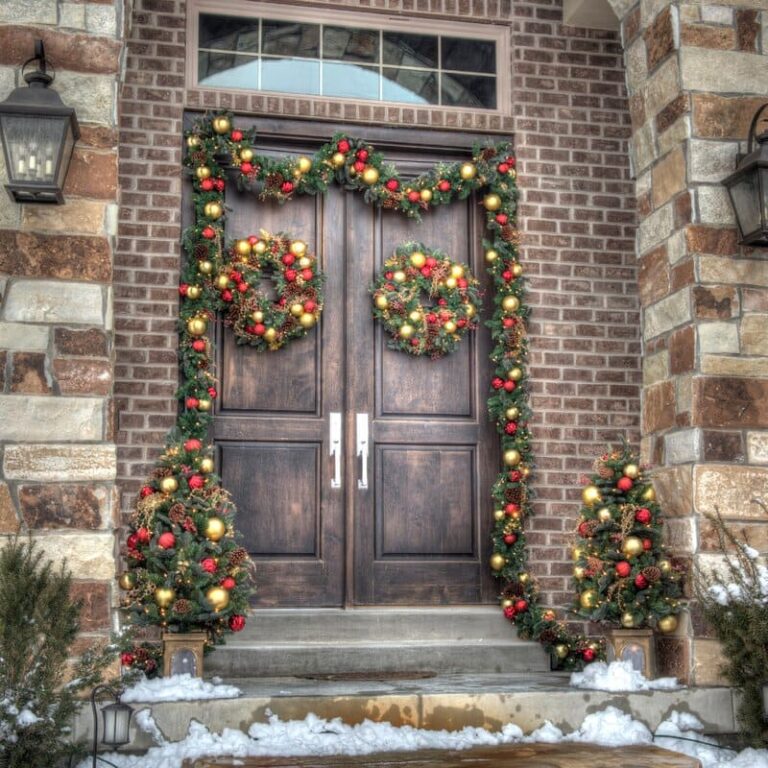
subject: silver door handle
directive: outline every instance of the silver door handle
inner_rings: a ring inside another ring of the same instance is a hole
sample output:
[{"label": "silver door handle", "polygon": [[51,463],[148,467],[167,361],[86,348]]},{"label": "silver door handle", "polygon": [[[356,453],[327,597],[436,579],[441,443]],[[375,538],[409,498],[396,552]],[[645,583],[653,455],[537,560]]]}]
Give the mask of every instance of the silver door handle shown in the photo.
[{"label": "silver door handle", "polygon": [[330,454],[334,460],[334,473],[331,482],[331,488],[341,488],[341,477],[342,443],[342,420],[340,412],[330,412]]},{"label": "silver door handle", "polygon": [[358,489],[363,490],[368,488],[368,455],[369,449],[368,426],[368,413],[358,413],[356,416],[356,455],[361,458],[361,476],[358,481]]}]

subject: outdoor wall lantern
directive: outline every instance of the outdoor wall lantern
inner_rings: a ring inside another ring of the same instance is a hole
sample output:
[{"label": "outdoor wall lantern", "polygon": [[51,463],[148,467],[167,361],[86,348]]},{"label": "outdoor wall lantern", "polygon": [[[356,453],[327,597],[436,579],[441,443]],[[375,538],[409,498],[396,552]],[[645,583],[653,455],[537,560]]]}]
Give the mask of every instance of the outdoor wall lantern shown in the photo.
[{"label": "outdoor wall lantern", "polygon": [[[43,41],[38,39],[35,43],[35,55],[24,63],[21,70],[28,87],[15,88],[4,102],[0,102],[0,138],[3,144],[9,183],[5,186],[14,201],[20,203],[64,203],[62,190],[75,143],[80,135],[75,109],[64,105],[58,93],[48,88],[55,78],[48,72]],[[24,69],[32,62],[38,62],[35,71],[24,73]]]},{"label": "outdoor wall lantern", "polygon": [[[760,117],[768,104],[759,108],[753,118],[748,135],[748,152],[738,162],[736,171],[723,181],[728,191],[732,202],[741,236],[741,244],[753,247],[768,247],[768,129],[755,137],[755,131]],[[755,138],[758,145],[756,149],[753,148]]]},{"label": "outdoor wall lantern", "polygon": [[768,723],[768,681],[762,683],[761,688],[762,701],[763,711],[763,720]]},{"label": "outdoor wall lantern", "polygon": [[97,685],[91,693],[91,702],[93,721],[93,768],[97,768],[98,730],[98,721],[96,703],[97,697],[104,692],[108,693],[113,699],[113,703],[102,708],[103,725],[101,743],[107,746],[116,748],[130,742],[129,728],[133,710],[130,706],[120,702],[120,692],[108,685]]}]

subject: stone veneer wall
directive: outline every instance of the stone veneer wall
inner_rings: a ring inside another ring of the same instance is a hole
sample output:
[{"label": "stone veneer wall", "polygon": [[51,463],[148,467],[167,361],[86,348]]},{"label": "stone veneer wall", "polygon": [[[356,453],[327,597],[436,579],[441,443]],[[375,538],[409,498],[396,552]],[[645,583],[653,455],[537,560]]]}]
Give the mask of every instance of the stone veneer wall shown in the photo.
[{"label": "stone veneer wall", "polygon": [[[739,150],[745,150],[748,125],[757,107],[768,100],[768,5],[762,0],[719,0],[715,3],[680,0],[612,0],[622,21],[633,132],[632,147],[640,221],[637,236],[640,296],[643,307],[643,452],[646,459],[663,468],[655,473],[657,489],[670,520],[666,531],[673,546],[703,564],[718,542],[703,515],[716,509],[746,532],[752,545],[768,551],[768,532],[764,512],[753,499],[768,501],[768,265],[764,252],[738,247],[733,213],[721,180],[734,170]],[[691,621],[683,623],[674,637],[663,640],[664,657],[677,663],[670,671],[702,685],[718,680],[719,647],[699,621],[694,607]]]},{"label": "stone veneer wall", "polygon": [[[578,511],[580,477],[607,442],[625,434],[639,443],[640,347],[634,235],[634,201],[628,166],[629,125],[621,47],[616,34],[564,27],[560,0],[397,0],[387,3],[386,15],[487,21],[509,26],[512,43],[514,117],[489,116],[481,112],[329,102],[300,96],[236,95],[184,87],[185,5],[184,0],[135,0],[128,46],[127,69],[120,99],[120,170],[121,204],[115,260],[116,406],[118,417],[118,472],[124,512],[129,509],[139,485],[160,451],[166,431],[174,422],[177,370],[175,353],[181,193],[181,138],[183,109],[201,110],[223,108],[249,114],[296,116],[358,124],[357,134],[364,136],[366,124],[452,128],[514,136],[519,158],[523,255],[530,279],[533,316],[531,335],[535,450],[538,462],[536,516],[530,523],[531,556],[549,602],[571,602],[571,565],[568,548]],[[309,0],[318,10],[342,7],[379,9],[381,2]]]},{"label": "stone veneer wall", "polygon": [[21,82],[19,68],[34,53],[34,39],[42,38],[56,74],[54,87],[68,105],[75,107],[82,132],[67,177],[64,206],[16,205],[1,190],[0,213],[0,538],[18,532],[31,532],[56,562],[66,557],[75,578],[74,593],[85,601],[81,627],[85,633],[102,632],[109,627],[115,569],[116,455],[111,419],[113,368],[112,295],[112,247],[117,217],[117,84],[120,70],[122,6],[121,1],[5,0],[0,5],[0,94],[3,98]]}]

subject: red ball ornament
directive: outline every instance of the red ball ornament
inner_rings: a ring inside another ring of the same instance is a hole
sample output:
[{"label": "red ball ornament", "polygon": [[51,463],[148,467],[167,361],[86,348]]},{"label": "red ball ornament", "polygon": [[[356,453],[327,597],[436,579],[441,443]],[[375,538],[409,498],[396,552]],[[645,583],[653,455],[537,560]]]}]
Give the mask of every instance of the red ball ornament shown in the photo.
[{"label": "red ball ornament", "polygon": [[652,549],[653,547],[653,543],[651,539],[642,539],[642,542],[644,551],[648,551]]},{"label": "red ball ornament", "polygon": [[140,494],[141,498],[145,498],[154,493],[154,491],[152,487],[148,486],[143,486],[141,489]]},{"label": "red ball ornament", "polygon": [[135,659],[134,653],[127,652],[123,652],[120,656],[120,661],[123,666],[130,666],[134,663]]},{"label": "red ball ornament", "polygon": [[144,544],[148,544],[151,539],[151,533],[147,527],[141,527],[136,531],[136,535],[139,543]]},{"label": "red ball ornament", "polygon": [[199,400],[194,397],[186,397],[185,404],[188,409],[196,409],[199,404]]},{"label": "red ball ornament", "polygon": [[238,130],[235,130],[231,131],[230,136],[231,140],[237,142],[242,141],[243,137],[243,135],[242,131]]},{"label": "red ball ornament", "polygon": [[522,473],[518,470],[514,470],[509,473],[509,477],[510,481],[515,482],[519,482],[522,478]]},{"label": "red ball ornament", "polygon": [[353,167],[357,173],[361,173],[365,170],[366,166],[365,162],[358,160],[353,163]]},{"label": "red ball ornament", "polygon": [[249,287],[248,283],[243,282],[239,282],[241,283],[238,283],[237,288],[238,292],[243,293],[247,292],[247,291]]},{"label": "red ball ornament", "polygon": [[309,268],[306,268],[301,271],[302,278],[306,281],[308,281],[312,279],[313,275],[313,271]]},{"label": "red ball ornament", "polygon": [[281,184],[281,192],[284,194],[289,194],[293,192],[294,186],[293,182],[286,181]]},{"label": "red ball ornament", "polygon": [[224,191],[225,187],[225,183],[224,179],[220,178],[218,178],[214,180],[214,186],[216,190],[220,192]]},{"label": "red ball ornament", "polygon": [[508,422],[505,426],[505,433],[511,435],[516,433],[517,429],[518,428],[516,423],[514,422]]},{"label": "red ball ornament", "polygon": [[508,222],[508,215],[504,213],[500,213],[495,216],[495,218],[496,222],[500,225],[505,226]]},{"label": "red ball ornament", "polygon": [[516,388],[516,384],[514,381],[508,380],[504,382],[503,387],[506,392],[511,392],[515,390]]},{"label": "red ball ornament", "polygon": [[514,619],[516,613],[513,606],[506,606],[503,611],[505,618],[510,620]]},{"label": "red ball ornament", "polygon": [[233,295],[231,291],[227,289],[221,292],[221,299],[226,302],[231,302],[233,299]]},{"label": "red ball ornament", "polygon": [[423,266],[420,270],[421,274],[426,278],[430,278],[432,273],[432,269],[431,268],[427,266]]},{"label": "red ball ornament", "polygon": [[356,153],[356,155],[357,159],[361,161],[365,161],[368,159],[369,155],[368,151],[365,149],[359,149]]},{"label": "red ball ornament", "polygon": [[205,480],[203,476],[196,474],[194,474],[188,478],[188,484],[191,489],[199,489],[203,487],[205,483]]},{"label": "red ball ornament", "polygon": [[187,283],[183,283],[179,285],[179,294],[182,296],[186,296],[188,292],[189,287]]},{"label": "red ball ornament", "polygon": [[253,164],[247,161],[243,161],[240,166],[241,173],[245,175],[252,173],[253,169]]},{"label": "red ball ornament", "polygon": [[183,443],[183,446],[186,451],[196,451],[202,449],[202,442],[198,439],[194,438],[190,438]]},{"label": "red ball ornament", "polygon": [[128,536],[126,543],[128,548],[133,550],[137,548],[138,542],[138,538],[135,533]]},{"label": "red ball ornament", "polygon": [[202,191],[212,191],[214,188],[214,180],[210,178],[206,178],[200,182],[200,187]]},{"label": "red ball ornament", "polygon": [[457,284],[460,289],[463,289],[468,287],[468,281],[464,278],[460,278],[457,280]]},{"label": "red ball ornament", "polygon": [[[493,378],[491,384],[494,389],[501,389],[504,385],[504,380],[498,377],[494,377],[496,378]],[[435,316],[435,320],[437,319]]]},{"label": "red ball ornament", "polygon": [[297,274],[296,270],[289,269],[285,271],[284,276],[287,282],[294,282],[296,278]]},{"label": "red ball ornament", "polygon": [[446,180],[440,180],[438,183],[438,190],[442,192],[446,192],[450,191],[451,187],[450,181]]},{"label": "red ball ornament", "polygon": [[207,389],[210,398],[215,399],[217,396],[217,390],[213,387],[209,387],[208,390]]},{"label": "red ball ornament", "polygon": [[633,482],[631,478],[624,476],[617,481],[616,486],[619,490],[626,493],[633,487]]},{"label": "red ball ornament", "polygon": [[172,549],[175,545],[175,537],[173,533],[168,531],[161,534],[158,538],[158,546],[163,549]]},{"label": "red ball ornament", "polygon": [[504,510],[506,515],[511,516],[519,514],[520,510],[520,505],[511,502],[506,504]]},{"label": "red ball ornament", "polygon": [[234,578],[230,577],[226,577],[220,581],[220,586],[225,589],[230,590],[236,586],[236,582]]},{"label": "red ball ornament", "polygon": [[420,198],[419,193],[413,190],[409,192],[408,191],[407,197],[410,203],[415,203],[419,202]]},{"label": "red ball ornament", "polygon": [[204,352],[206,348],[206,342],[201,339],[195,339],[192,343],[192,347],[194,351],[199,352]]},{"label": "red ball ornament", "polygon": [[515,544],[517,540],[517,536],[514,534],[506,534],[503,539],[504,543],[508,546],[511,546]]},{"label": "red ball ornament", "polygon": [[509,165],[505,162],[504,163],[500,163],[497,167],[497,169],[500,174],[504,174],[508,173],[509,169]]},{"label": "red ball ornament", "polygon": [[506,158],[506,163],[513,168],[516,166],[516,158],[514,156]]},{"label": "red ball ornament", "polygon": [[637,589],[643,589],[647,588],[648,584],[648,580],[642,574],[638,574],[634,580],[634,584]]},{"label": "red ball ornament", "polygon": [[337,142],[337,150],[342,153],[347,153],[350,149],[350,142],[346,139],[342,139]]},{"label": "red ball ornament", "polygon": [[506,317],[505,317],[502,322],[504,328],[507,329],[512,327],[516,324],[514,318]]},{"label": "red ball ornament", "polygon": [[287,266],[291,266],[295,261],[295,257],[292,253],[288,253],[283,256],[281,260],[283,264]]},{"label": "red ball ornament", "polygon": [[636,511],[635,516],[636,521],[642,524],[646,524],[650,522],[651,518],[651,513],[649,509],[645,508],[641,508]]},{"label": "red ball ornament", "polygon": [[246,620],[244,616],[240,615],[233,615],[229,620],[228,624],[230,629],[234,632],[238,632],[243,630],[246,624]]},{"label": "red ball ornament", "polygon": [[215,236],[215,230],[211,227],[207,227],[209,226],[203,228],[201,232],[201,236],[206,239],[213,239]]},{"label": "red ball ornament", "polygon": [[[437,266],[437,260],[433,257],[428,257],[425,262],[426,266],[430,268],[433,268]],[[443,299],[443,306],[444,304],[445,303]]]},{"label": "red ball ornament", "polygon": [[587,521],[582,521],[579,525],[577,530],[579,534],[582,538],[590,538],[590,527]]},{"label": "red ball ornament", "polygon": [[625,578],[629,576],[631,572],[631,566],[629,562],[625,561],[621,561],[616,564],[615,569],[618,576],[622,578]]},{"label": "red ball ornament", "polygon": [[387,190],[392,191],[397,191],[399,187],[399,182],[395,179],[390,179],[385,182],[385,186]]},{"label": "red ball ornament", "polygon": [[304,311],[308,313],[314,312],[317,307],[316,301],[309,300],[304,303]]},{"label": "red ball ornament", "polygon": [[204,558],[200,563],[201,567],[205,572],[210,574],[214,573],[217,569],[217,565],[216,561],[212,558]]},{"label": "red ball ornament", "polygon": [[596,655],[594,650],[591,648],[587,648],[582,651],[582,657],[586,662],[590,662],[594,661]]},{"label": "red ball ornament", "polygon": [[525,612],[528,608],[528,602],[524,599],[519,599],[514,603],[514,607],[517,613]]},{"label": "red ball ornament", "polygon": [[506,270],[504,271],[503,271],[501,276],[505,282],[510,282],[514,279],[514,275],[513,274],[510,270]]},{"label": "red ball ornament", "polygon": [[253,326],[253,333],[258,336],[263,336],[266,330],[266,326],[260,323]]}]

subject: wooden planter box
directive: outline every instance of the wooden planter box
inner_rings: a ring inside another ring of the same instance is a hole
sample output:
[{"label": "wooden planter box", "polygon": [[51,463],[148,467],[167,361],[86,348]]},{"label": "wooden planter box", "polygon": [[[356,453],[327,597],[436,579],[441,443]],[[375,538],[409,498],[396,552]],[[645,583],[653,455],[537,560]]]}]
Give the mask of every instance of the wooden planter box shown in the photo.
[{"label": "wooden planter box", "polygon": [[168,678],[170,675],[188,673],[196,677],[203,677],[203,662],[205,641],[207,636],[205,632],[193,632],[189,633],[163,633],[162,637],[163,647],[163,676]]},{"label": "wooden planter box", "polygon": [[608,660],[628,660],[632,662],[634,668],[639,671],[648,679],[656,678],[656,661],[654,632],[650,629],[611,629],[608,635]]}]

